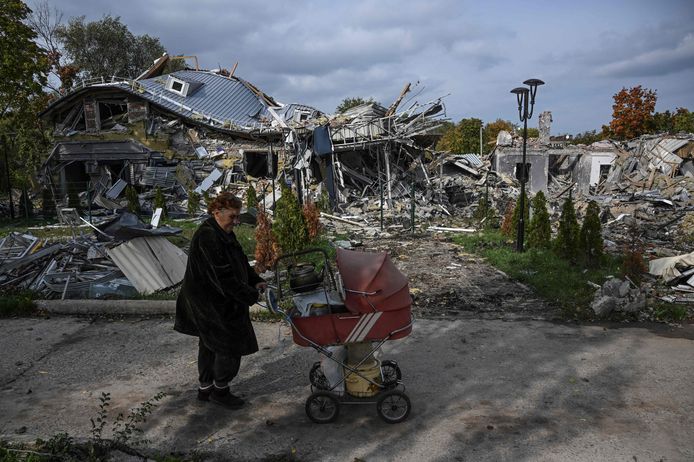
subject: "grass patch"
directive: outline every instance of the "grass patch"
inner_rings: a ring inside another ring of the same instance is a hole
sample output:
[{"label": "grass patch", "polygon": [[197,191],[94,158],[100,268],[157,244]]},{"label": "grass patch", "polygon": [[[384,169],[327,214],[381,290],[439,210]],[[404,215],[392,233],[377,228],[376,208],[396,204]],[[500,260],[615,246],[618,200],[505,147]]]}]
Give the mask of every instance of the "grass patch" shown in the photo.
[{"label": "grass patch", "polygon": [[36,314],[37,308],[34,302],[35,296],[32,292],[24,291],[2,291],[0,294],[0,317],[29,316]]},{"label": "grass patch", "polygon": [[689,318],[690,316],[689,310],[687,306],[682,304],[669,303],[661,301],[657,301],[651,306],[656,320],[664,322],[674,322],[676,323],[681,322]]},{"label": "grass patch", "polygon": [[454,237],[454,242],[461,245],[467,250],[486,258],[489,263],[506,273],[510,277],[531,287],[538,295],[560,307],[566,317],[574,319],[588,319],[594,317],[590,305],[596,290],[587,282],[602,284],[608,276],[621,274],[620,260],[614,257],[606,256],[598,267],[589,268],[566,261],[550,250],[528,250],[522,253],[515,252],[512,241],[508,241],[499,231],[487,231],[470,235],[465,234]]}]

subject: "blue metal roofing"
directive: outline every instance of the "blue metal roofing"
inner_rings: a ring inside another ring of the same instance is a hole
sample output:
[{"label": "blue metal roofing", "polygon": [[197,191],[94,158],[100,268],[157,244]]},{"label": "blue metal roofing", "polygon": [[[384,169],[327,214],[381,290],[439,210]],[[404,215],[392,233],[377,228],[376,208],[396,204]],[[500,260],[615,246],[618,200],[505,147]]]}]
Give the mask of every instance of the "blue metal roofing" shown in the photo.
[{"label": "blue metal roofing", "polygon": [[[144,91],[138,93],[142,98],[179,114],[184,117],[195,119],[214,125],[232,129],[236,127],[248,128],[259,128],[262,121],[269,122],[272,118],[261,98],[248,88],[241,80],[234,77],[229,78],[215,73],[204,71],[184,70],[175,72],[171,74],[181,79],[197,81],[203,84],[194,94],[185,97],[165,89],[167,75],[138,81]],[[128,83],[123,83],[119,86],[130,87]]]}]

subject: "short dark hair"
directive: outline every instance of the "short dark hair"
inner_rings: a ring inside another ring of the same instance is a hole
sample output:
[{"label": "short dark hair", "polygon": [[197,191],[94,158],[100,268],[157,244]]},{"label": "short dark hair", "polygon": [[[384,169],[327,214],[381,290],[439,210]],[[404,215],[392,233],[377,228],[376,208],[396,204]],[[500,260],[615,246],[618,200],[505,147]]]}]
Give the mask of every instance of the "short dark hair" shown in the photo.
[{"label": "short dark hair", "polygon": [[212,200],[208,203],[208,213],[211,214],[217,210],[226,209],[241,209],[243,204],[241,200],[230,192],[222,192]]}]

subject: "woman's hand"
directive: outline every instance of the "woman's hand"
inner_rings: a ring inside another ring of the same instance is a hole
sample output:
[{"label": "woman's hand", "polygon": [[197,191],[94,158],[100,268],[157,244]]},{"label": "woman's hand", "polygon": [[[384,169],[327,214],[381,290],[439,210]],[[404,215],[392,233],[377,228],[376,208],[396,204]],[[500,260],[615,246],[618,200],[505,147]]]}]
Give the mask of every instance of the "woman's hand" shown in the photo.
[{"label": "woman's hand", "polygon": [[260,282],[256,283],[255,287],[258,291],[260,293],[264,293],[264,292],[267,287],[267,283],[263,281],[264,282]]}]

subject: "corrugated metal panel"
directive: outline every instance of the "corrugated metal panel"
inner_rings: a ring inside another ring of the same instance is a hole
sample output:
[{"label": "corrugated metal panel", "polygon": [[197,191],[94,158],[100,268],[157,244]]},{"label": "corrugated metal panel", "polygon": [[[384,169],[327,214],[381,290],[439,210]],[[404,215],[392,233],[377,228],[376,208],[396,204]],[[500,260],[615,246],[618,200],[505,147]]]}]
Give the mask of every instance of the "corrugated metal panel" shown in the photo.
[{"label": "corrugated metal panel", "polygon": [[141,237],[133,239],[107,251],[109,255],[119,268],[133,284],[140,293],[150,293],[173,286],[183,279],[187,262],[187,255],[180,249],[168,241],[165,237],[159,236],[155,237]]},{"label": "corrugated metal panel", "polygon": [[[203,84],[192,96],[184,97],[165,89],[165,76],[138,81],[146,91],[138,94],[143,98],[189,118],[202,117],[202,121],[209,122],[209,118],[215,119],[218,124],[229,121],[238,126],[249,128],[256,128],[260,126],[261,118],[272,119],[264,103],[238,79],[225,77],[214,73],[203,71],[179,71],[172,74],[183,79],[198,81]],[[128,87],[129,85],[125,83],[119,85]]]},{"label": "corrugated metal panel", "polygon": [[668,138],[670,139],[663,139],[657,144],[662,148],[670,152],[670,153],[674,153],[678,149],[688,144],[692,140],[684,139],[674,139]]},{"label": "corrugated metal panel", "polygon": [[483,164],[481,160],[477,154],[456,154],[456,158],[461,158],[465,160],[471,165],[477,167],[482,166]]}]

